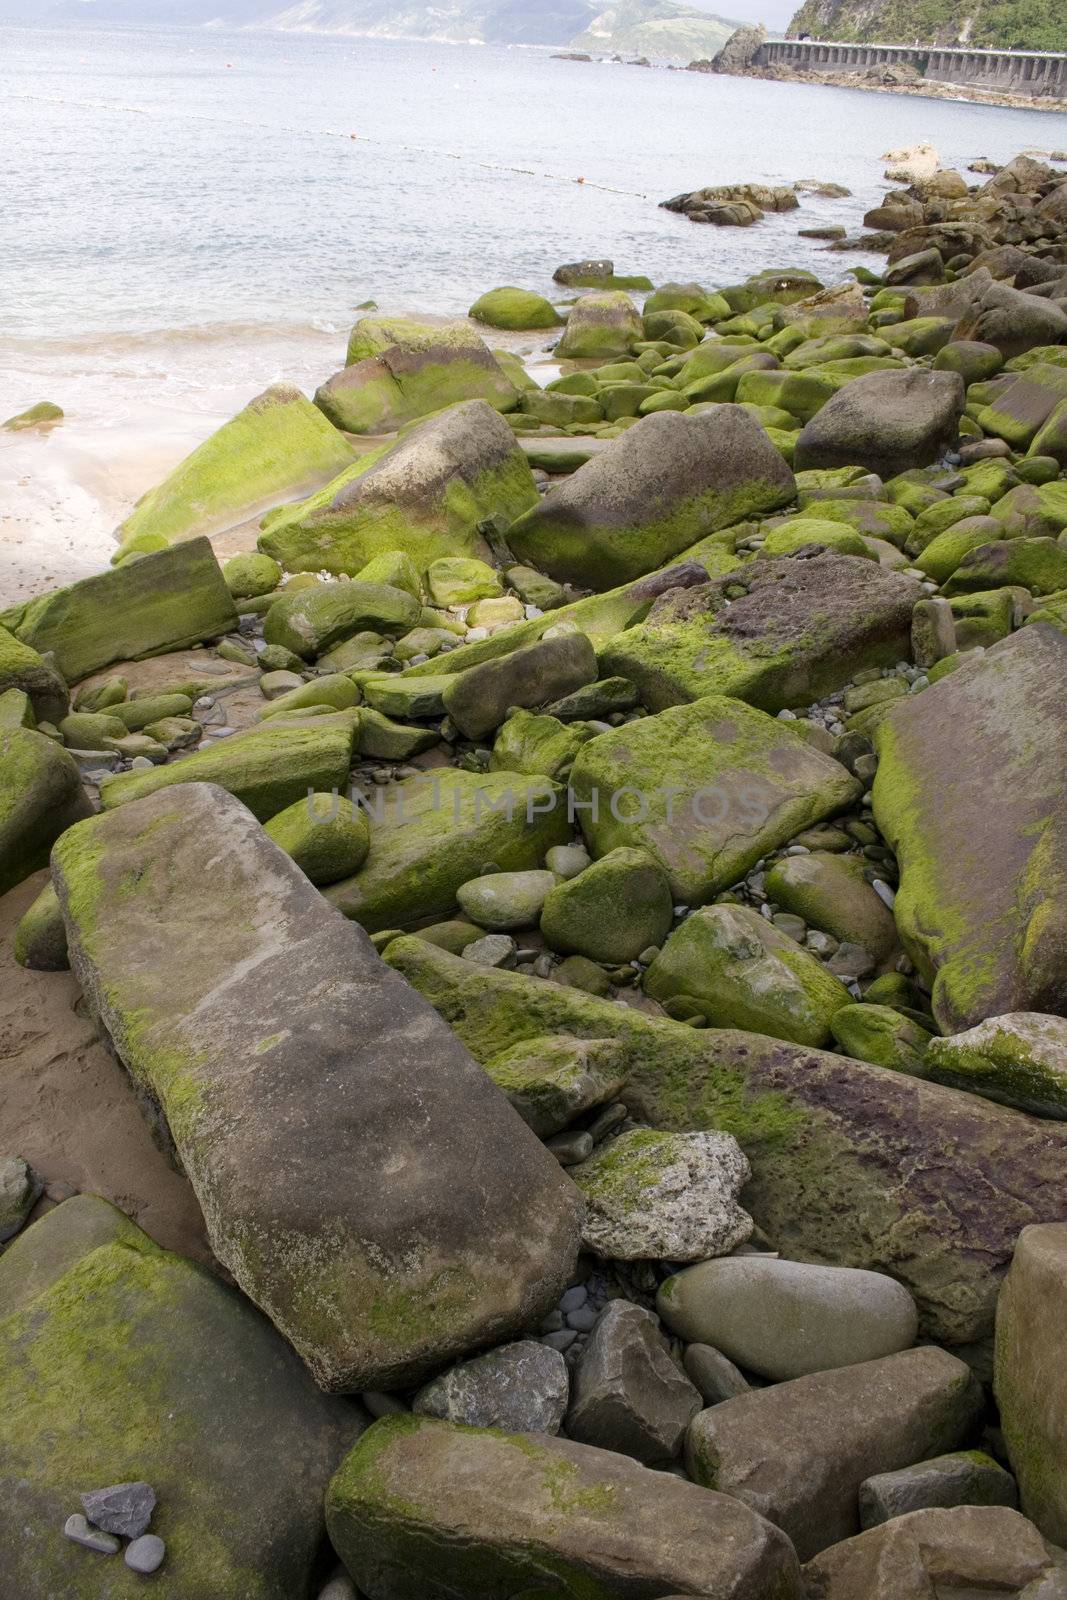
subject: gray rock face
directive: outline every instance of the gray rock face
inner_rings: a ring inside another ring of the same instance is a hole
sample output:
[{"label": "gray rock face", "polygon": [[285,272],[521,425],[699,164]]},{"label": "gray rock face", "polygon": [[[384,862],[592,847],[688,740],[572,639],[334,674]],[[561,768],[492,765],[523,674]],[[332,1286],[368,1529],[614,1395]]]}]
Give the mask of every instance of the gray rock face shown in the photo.
[{"label": "gray rock face", "polygon": [[696,1260],[725,1253],[751,1235],[752,1220],[735,1199],[751,1173],[748,1162],[733,1136],[712,1131],[687,1134],[638,1129],[619,1135],[570,1172],[585,1199],[587,1210],[582,1236],[586,1247],[605,1257],[627,1260],[642,1259]]},{"label": "gray rock face", "polygon": [[1036,346],[1061,343],[1067,336],[1067,315],[1061,306],[1039,296],[1025,293],[1005,283],[993,282],[987,287],[958,325],[955,336],[962,339],[976,340],[993,345],[1006,358],[1014,357]]},{"label": "gray rock face", "polygon": [[[254,1595],[260,1600],[290,1600],[307,1592],[322,1532],[322,1496],[330,1475],[367,1423],[360,1409],[346,1400],[321,1394],[296,1354],[246,1299],[199,1266],[160,1248],[113,1207],[95,1197],[79,1196],[55,1207],[14,1241],[0,1258],[0,1366],[3,1370],[4,1416],[0,1437],[0,1589],[25,1600],[131,1600],[139,1588],[119,1558],[97,1558],[60,1535],[87,1482],[122,1484],[141,1474],[160,1491],[153,1523],[175,1557],[165,1593],[174,1600]],[[99,1531],[94,1536],[116,1552],[119,1538]]]},{"label": "gray rock face", "polygon": [[805,426],[797,439],[795,461],[797,471],[844,466],[862,466],[886,479],[908,469],[930,464],[955,442],[965,395],[963,379],[953,372],[909,369],[871,373],[854,379],[837,392]]},{"label": "gray rock face", "polygon": [[86,1515],[95,1526],[107,1532],[135,1540],[148,1529],[156,1503],[156,1495],[151,1486],[144,1482],[131,1482],[82,1493],[81,1498]]},{"label": "gray rock face", "polygon": [[719,1351],[708,1345],[693,1343],[686,1347],[683,1358],[684,1369],[703,1398],[706,1407],[748,1392],[751,1386],[735,1364]]},{"label": "gray rock face", "polygon": [[557,1434],[567,1408],[570,1384],[566,1365],[560,1353],[532,1340],[523,1340],[499,1348],[452,1368],[420,1389],[411,1403],[414,1413],[472,1426],[501,1429],[507,1432]]},{"label": "gray rock face", "polygon": [[859,1487],[859,1509],[862,1528],[868,1529],[909,1513],[925,1509],[992,1505],[1018,1507],[1018,1493],[1014,1478],[981,1450],[949,1454],[896,1471],[873,1476]]},{"label": "gray rock face", "polygon": [[374,1600],[491,1600],[541,1592],[563,1595],[611,1596],[613,1600],[651,1600],[672,1590],[736,1600],[799,1600],[796,1554],[783,1534],[734,1498],[706,1492],[667,1473],[653,1472],[622,1455],[547,1436],[491,1434],[421,1417],[382,1420],[368,1431],[366,1448],[352,1451],[334,1478],[326,1500],[330,1538],[360,1590]]},{"label": "gray rock face", "polygon": [[567,1416],[567,1434],[578,1441],[627,1454],[651,1466],[667,1461],[680,1454],[688,1423],[702,1407],[701,1395],[673,1360],[655,1317],[637,1305],[619,1300],[610,1302],[600,1316],[575,1370],[573,1397]]},{"label": "gray rock face", "polygon": [[803,1561],[859,1531],[857,1497],[860,1484],[873,1475],[902,1467],[963,1444],[982,1413],[981,1387],[966,1365],[939,1348],[925,1347],[753,1391],[700,1412],[689,1427],[685,1462],[693,1480],[734,1495],[788,1532]]},{"label": "gray rock face", "polygon": [[[1021,1011],[1061,1014],[1067,1007],[1067,814],[1062,801],[1062,751],[1067,745],[1067,705],[1061,688],[1067,671],[1067,636],[1039,623],[1022,629],[920,694],[894,705],[876,732],[879,767],[873,786],[874,815],[902,870],[893,913],[905,947],[932,988],[933,1011],[943,1033],[957,1033],[990,1017]],[[987,774],[996,772],[998,804],[989,804]]]},{"label": "gray rock face", "polygon": [[596,680],[597,664],[593,647],[585,633],[565,634],[520,648],[499,659],[488,661],[453,676],[444,691],[444,707],[462,733],[469,739],[482,738],[501,724],[509,707],[531,708]]},{"label": "gray rock face", "polygon": [[1067,1120],[1067,1019],[1029,1011],[990,1018],[954,1037],[932,1039],[925,1065],[930,1076],[942,1083],[996,1100],[1039,1116]]},{"label": "gray rock face", "polygon": [[733,406],[697,414],[665,413],[645,418],[548,493],[509,529],[508,542],[515,555],[558,580],[602,590],[625,583],[661,566],[702,537],[759,512],[777,509],[790,503],[796,490],[791,470],[755,420]]},{"label": "gray rock face", "polygon": [[992,1594],[1014,1600],[1067,1600],[1067,1575],[1062,1552],[1048,1548],[1035,1527],[1016,1511],[1003,1507],[962,1507],[917,1511],[833,1546],[804,1567],[805,1594],[812,1600],[923,1600],[932,1595],[975,1597]]},{"label": "gray rock face", "polygon": [[133,1571],[143,1575],[150,1575],[159,1569],[165,1559],[166,1547],[163,1540],[154,1535],[148,1535],[134,1539],[129,1545],[124,1554],[125,1565]]},{"label": "gray rock face", "polygon": [[665,1323],[684,1340],[710,1344],[751,1372],[779,1381],[874,1360],[906,1349],[915,1341],[918,1319],[913,1298],[904,1287],[885,1275],[852,1269],[809,1265],[756,1254],[701,1263],[669,1278],[660,1289],[656,1305]]},{"label": "gray rock face", "polygon": [[18,1157],[0,1156],[0,1244],[17,1234],[23,1226],[41,1191],[42,1185],[25,1161]]},{"label": "gray rock face", "polygon": [[1019,1238],[1012,1265],[998,1300],[995,1351],[995,1393],[1012,1468],[1019,1485],[1022,1509],[1056,1545],[1067,1545],[1067,1435],[1063,1420],[1067,1413],[1067,1224],[1056,1223],[1025,1228]]},{"label": "gray rock face", "polygon": [[365,935],[333,910],[236,800],[210,785],[186,785],[179,806],[166,792],[104,814],[69,832],[54,856],[54,876],[68,931],[72,968],[136,1085],[167,1129],[202,1206],[214,1252],[302,1355],[323,1387],[335,1390],[393,1389],[476,1347],[529,1325],[554,1305],[576,1253],[579,1197],[553,1160],[446,1026],[379,959]]}]

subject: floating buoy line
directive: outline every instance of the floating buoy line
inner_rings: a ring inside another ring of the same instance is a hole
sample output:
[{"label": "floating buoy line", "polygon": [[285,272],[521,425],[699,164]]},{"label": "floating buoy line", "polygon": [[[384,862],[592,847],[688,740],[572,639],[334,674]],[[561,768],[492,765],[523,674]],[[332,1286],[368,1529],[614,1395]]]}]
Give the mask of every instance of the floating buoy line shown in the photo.
[{"label": "floating buoy line", "polygon": [[472,168],[529,177],[541,181],[580,186],[619,196],[649,200],[649,194],[595,182],[584,177],[481,160],[461,153],[444,151],[436,147],[402,144],[356,131],[325,128],[318,129],[172,111],[157,111],[153,108],[121,103],[93,100],[74,100],[63,97],[16,93],[5,96],[10,100],[72,107],[160,119],[178,116],[185,122],[195,122],[209,126],[226,126],[272,133],[283,133],[303,138],[331,138],[415,156],[432,156],[454,161]]}]

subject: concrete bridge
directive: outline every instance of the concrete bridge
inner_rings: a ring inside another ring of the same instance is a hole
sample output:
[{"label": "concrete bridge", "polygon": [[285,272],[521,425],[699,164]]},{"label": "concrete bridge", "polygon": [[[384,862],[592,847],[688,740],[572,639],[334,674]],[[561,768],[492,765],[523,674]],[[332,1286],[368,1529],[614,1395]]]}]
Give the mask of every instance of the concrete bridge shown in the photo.
[{"label": "concrete bridge", "polygon": [[977,49],[962,47],[851,44],[831,41],[786,39],[765,41],[754,60],[761,67],[778,66],[821,73],[859,71],[878,66],[911,65],[928,81],[979,87],[1018,94],[1067,98],[1067,53]]}]

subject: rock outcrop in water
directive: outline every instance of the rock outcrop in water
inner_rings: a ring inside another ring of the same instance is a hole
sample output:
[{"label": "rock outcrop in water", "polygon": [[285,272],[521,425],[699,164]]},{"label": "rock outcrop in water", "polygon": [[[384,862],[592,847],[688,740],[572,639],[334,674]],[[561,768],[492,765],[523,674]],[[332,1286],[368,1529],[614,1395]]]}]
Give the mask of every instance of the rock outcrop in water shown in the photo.
[{"label": "rock outcrop in water", "polygon": [[[199,1231],[199,1265],[151,1240],[158,1218],[136,1172],[104,1198],[74,1195],[18,1148],[0,1154],[0,1577],[25,1600],[129,1595],[151,1570],[174,1598],[580,1600],[926,1600],[934,1593],[1067,1594],[1063,1329],[1067,1322],[1067,739],[1067,181],[1022,157],[978,187],[929,169],[875,210],[887,270],[827,284],[781,267],[726,285],[664,284],[641,305],[604,260],[558,269],[581,287],[555,350],[562,373],[546,387],[470,327],[364,317],[317,402],[277,389],[229,423],[134,510],[112,568],[0,615],[0,891],[20,913],[7,983],[68,986],[63,1012],[114,1053],[126,1141],[144,1114]],[[483,297],[484,323],[552,325],[549,302],[506,288]],[[36,1040],[77,1097],[80,1059],[43,1006]],[[767,200],[750,186],[730,198],[697,191],[694,212]],[[92,1171],[91,1133],[76,1130],[69,1170]]]}]

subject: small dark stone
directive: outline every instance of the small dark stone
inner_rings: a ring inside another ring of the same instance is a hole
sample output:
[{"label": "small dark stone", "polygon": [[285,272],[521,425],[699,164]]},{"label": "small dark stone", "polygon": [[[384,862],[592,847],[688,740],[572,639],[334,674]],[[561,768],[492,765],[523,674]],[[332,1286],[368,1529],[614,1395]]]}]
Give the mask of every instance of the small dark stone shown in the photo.
[{"label": "small dark stone", "polygon": [[156,1503],[156,1494],[149,1484],[142,1482],[132,1482],[113,1486],[81,1494],[81,1499],[87,1518],[97,1527],[109,1533],[135,1540],[148,1529]]}]

